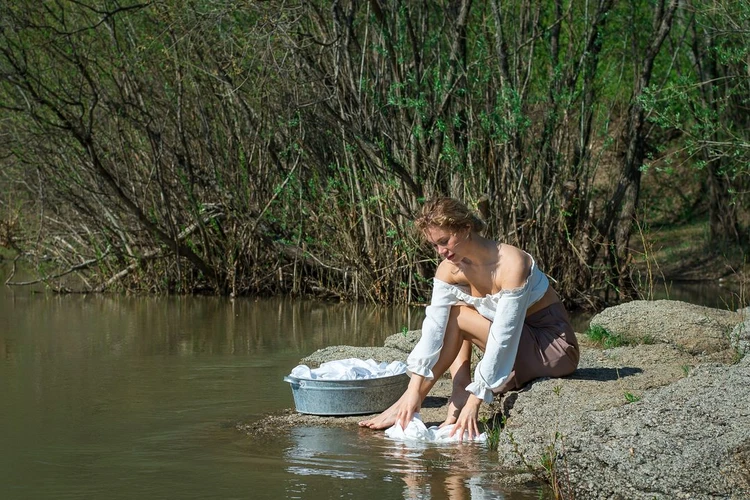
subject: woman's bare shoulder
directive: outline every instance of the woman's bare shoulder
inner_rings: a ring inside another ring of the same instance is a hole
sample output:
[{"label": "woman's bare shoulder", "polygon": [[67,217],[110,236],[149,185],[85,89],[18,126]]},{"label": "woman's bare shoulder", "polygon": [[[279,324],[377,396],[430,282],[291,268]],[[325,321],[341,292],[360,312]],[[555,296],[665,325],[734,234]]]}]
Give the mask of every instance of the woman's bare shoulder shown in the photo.
[{"label": "woman's bare shoulder", "polygon": [[511,289],[523,286],[528,278],[529,274],[531,270],[532,260],[528,253],[514,246],[507,244],[502,244],[500,251],[500,265],[498,271],[498,277],[501,281],[500,286],[503,289]]},{"label": "woman's bare shoulder", "polygon": [[438,266],[435,275],[436,278],[446,283],[455,285],[458,284],[462,284],[465,280],[461,271],[455,264],[447,260],[443,260]]}]

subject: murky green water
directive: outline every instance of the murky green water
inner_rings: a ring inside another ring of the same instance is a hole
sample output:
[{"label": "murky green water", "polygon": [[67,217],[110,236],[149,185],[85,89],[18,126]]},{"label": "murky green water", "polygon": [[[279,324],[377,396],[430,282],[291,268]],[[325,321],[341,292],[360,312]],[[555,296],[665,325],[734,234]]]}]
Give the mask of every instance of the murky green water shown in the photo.
[{"label": "murky green water", "polygon": [[[421,323],[423,309],[331,304],[310,301],[152,297],[61,296],[0,287],[0,499],[226,498],[231,499],[452,499],[512,499],[539,498],[539,491],[502,491],[487,476],[498,460],[482,446],[408,448],[385,439],[381,433],[356,429],[296,428],[285,438],[253,439],[235,430],[234,423],[251,421],[266,413],[293,407],[291,389],[282,379],[303,356],[328,345],[381,345],[386,336]],[[671,289],[670,298],[722,307],[733,295],[716,289],[687,289],[683,286]],[[585,317],[576,319],[578,331],[585,329]]]},{"label": "murky green water", "polygon": [[482,446],[411,449],[385,439],[381,433],[352,429],[298,428],[285,438],[253,439],[235,430],[234,423],[254,420],[267,412],[293,407],[291,389],[282,379],[301,357],[327,345],[382,345],[384,338],[405,326],[418,327],[422,310],[271,300],[196,298],[142,298],[32,294],[27,290],[1,288],[0,293],[0,490],[2,499],[232,498],[263,499],[390,499],[394,498],[451,499],[538,498],[537,491],[501,491],[485,476],[497,459]]}]

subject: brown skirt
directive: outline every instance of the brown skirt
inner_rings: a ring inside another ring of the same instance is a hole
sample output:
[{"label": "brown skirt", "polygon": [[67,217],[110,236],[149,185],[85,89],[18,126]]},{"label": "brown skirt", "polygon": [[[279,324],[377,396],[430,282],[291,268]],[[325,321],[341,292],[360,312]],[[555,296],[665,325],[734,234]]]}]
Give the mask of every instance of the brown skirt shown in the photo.
[{"label": "brown skirt", "polygon": [[579,346],[567,312],[561,303],[557,302],[526,317],[524,323],[513,371],[504,384],[493,392],[500,393],[520,388],[531,380],[542,377],[559,377],[571,374],[576,370],[579,360]]}]

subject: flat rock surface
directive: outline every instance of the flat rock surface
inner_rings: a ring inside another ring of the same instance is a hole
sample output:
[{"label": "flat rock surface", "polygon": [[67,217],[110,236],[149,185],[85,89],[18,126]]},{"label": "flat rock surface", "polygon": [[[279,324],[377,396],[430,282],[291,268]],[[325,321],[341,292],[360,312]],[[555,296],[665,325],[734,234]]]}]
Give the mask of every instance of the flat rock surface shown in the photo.
[{"label": "flat rock surface", "polygon": [[689,376],[667,386],[646,392],[638,402],[584,415],[578,429],[571,429],[566,443],[568,451],[567,467],[574,483],[577,498],[667,499],[678,498],[748,498],[750,477],[747,465],[747,452],[750,445],[750,358],[745,358],[740,364],[728,366],[704,364],[691,371]]}]

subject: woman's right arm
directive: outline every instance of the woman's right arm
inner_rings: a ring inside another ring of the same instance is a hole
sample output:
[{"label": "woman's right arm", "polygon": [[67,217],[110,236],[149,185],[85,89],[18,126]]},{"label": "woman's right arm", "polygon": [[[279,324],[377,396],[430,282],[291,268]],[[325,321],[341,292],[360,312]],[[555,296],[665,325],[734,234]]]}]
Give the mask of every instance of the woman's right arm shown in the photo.
[{"label": "woman's right arm", "polygon": [[416,374],[412,374],[408,387],[400,402],[397,412],[397,418],[396,422],[400,424],[402,429],[406,429],[414,414],[420,411],[422,401],[426,395],[422,395],[421,388],[425,378]]},{"label": "woman's right arm", "polygon": [[450,285],[440,280],[434,280],[431,302],[425,312],[425,318],[422,324],[421,337],[407,358],[407,367],[411,373],[430,380],[434,377],[432,370],[438,359],[442,348],[445,331],[452,306],[459,303]]}]

